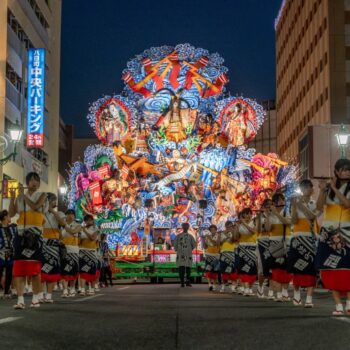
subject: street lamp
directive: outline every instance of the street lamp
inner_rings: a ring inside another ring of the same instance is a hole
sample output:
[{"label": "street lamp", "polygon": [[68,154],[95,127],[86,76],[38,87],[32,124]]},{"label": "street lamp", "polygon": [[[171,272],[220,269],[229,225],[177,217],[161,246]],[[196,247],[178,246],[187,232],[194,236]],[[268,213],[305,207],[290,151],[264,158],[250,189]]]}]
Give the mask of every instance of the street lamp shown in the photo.
[{"label": "street lamp", "polygon": [[339,132],[335,135],[337,139],[338,144],[340,149],[342,159],[346,158],[345,152],[345,148],[347,147],[348,142],[349,134],[345,126],[342,124],[340,127]]},{"label": "street lamp", "polygon": [[15,125],[9,130],[10,135],[10,139],[14,144],[14,148],[13,152],[6,157],[2,159],[0,159],[0,165],[4,165],[9,161],[12,159],[14,162],[17,155],[16,145],[20,142],[23,132],[23,131],[20,127],[20,126],[17,120]]},{"label": "street lamp", "polygon": [[61,195],[65,195],[67,192],[67,187],[63,185],[64,186],[60,186],[59,189],[59,191]]}]

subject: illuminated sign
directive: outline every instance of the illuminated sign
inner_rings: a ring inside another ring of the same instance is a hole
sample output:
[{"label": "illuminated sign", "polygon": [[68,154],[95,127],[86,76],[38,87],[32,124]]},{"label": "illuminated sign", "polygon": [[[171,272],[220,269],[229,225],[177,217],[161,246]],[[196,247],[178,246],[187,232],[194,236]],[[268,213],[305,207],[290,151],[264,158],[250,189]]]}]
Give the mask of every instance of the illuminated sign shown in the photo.
[{"label": "illuminated sign", "polygon": [[27,147],[34,148],[39,148],[44,146],[44,106],[45,84],[45,49],[30,49],[28,52],[28,79],[27,102],[27,142],[26,140]]}]

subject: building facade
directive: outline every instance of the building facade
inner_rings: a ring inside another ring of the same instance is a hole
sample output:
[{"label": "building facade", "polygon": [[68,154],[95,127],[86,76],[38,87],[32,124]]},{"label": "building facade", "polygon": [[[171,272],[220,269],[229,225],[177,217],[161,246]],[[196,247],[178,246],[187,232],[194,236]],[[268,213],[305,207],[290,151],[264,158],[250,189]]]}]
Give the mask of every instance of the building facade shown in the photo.
[{"label": "building facade", "polygon": [[[28,171],[37,171],[41,177],[41,190],[57,193],[58,180],[59,132],[60,71],[61,19],[61,0],[0,0],[0,7],[0,134],[6,135],[11,127],[18,122],[24,131],[22,139],[17,149],[18,154],[15,160],[1,167],[1,179],[17,179],[20,183],[24,183],[25,176]],[[29,48],[44,48],[46,52],[45,71],[45,84],[44,137],[44,148],[26,148],[27,83],[27,57]],[[11,144],[1,157],[12,151]]]},{"label": "building facade", "polygon": [[272,153],[277,153],[277,137],[276,130],[277,132],[276,119],[276,115],[275,100],[267,100],[260,103],[266,111],[265,120],[263,124],[260,128],[255,138],[248,143],[248,147],[255,148],[257,153],[261,153],[265,154]]},{"label": "building facade", "polygon": [[350,0],[284,0],[275,23],[276,35],[276,100],[277,122],[277,144],[278,152],[283,159],[301,161],[302,172],[307,176],[308,148],[309,139],[308,126],[330,124],[349,124],[350,118]]}]

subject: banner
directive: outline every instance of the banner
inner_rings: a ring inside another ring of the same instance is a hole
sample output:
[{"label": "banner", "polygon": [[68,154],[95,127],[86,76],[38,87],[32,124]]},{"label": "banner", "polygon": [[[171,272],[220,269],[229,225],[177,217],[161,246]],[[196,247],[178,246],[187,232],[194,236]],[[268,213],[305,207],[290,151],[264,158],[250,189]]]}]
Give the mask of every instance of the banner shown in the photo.
[{"label": "banner", "polygon": [[45,89],[45,49],[30,49],[28,52],[28,80],[27,103],[27,147],[34,148],[42,148],[44,145],[44,111],[45,107],[44,103]]}]

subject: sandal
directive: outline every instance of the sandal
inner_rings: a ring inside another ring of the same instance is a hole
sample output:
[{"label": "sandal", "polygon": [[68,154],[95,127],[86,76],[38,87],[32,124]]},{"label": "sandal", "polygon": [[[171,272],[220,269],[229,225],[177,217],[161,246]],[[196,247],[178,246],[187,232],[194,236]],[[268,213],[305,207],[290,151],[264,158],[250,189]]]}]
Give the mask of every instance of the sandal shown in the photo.
[{"label": "sandal", "polygon": [[296,306],[301,306],[302,304],[301,299],[298,300],[298,299],[293,298],[293,305]]},{"label": "sandal", "polygon": [[332,315],[335,316],[343,316],[344,315],[344,311],[343,310],[339,311],[340,310],[336,310],[332,312]]},{"label": "sandal", "polygon": [[25,304],[22,303],[18,303],[13,306],[15,308],[13,309],[20,310],[24,310],[25,308]]},{"label": "sandal", "polygon": [[33,301],[30,306],[30,308],[39,308],[40,306],[40,302],[33,303]]}]

